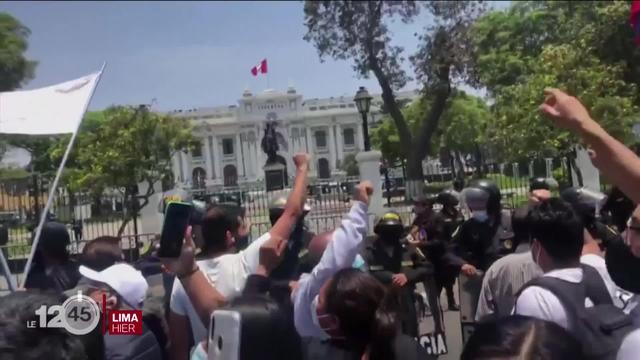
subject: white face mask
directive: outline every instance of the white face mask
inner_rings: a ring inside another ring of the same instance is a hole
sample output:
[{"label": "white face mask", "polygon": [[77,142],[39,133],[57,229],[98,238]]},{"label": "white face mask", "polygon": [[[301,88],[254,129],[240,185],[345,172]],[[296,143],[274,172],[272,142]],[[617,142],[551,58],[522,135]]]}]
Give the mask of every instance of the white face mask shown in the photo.
[{"label": "white face mask", "polygon": [[540,267],[539,262],[540,255],[541,251],[541,247],[539,243],[536,242],[535,245],[532,246],[531,250],[534,263]]},{"label": "white face mask", "polygon": [[486,210],[474,210],[476,211],[472,211],[472,218],[480,222],[484,222],[488,220],[488,215]]}]

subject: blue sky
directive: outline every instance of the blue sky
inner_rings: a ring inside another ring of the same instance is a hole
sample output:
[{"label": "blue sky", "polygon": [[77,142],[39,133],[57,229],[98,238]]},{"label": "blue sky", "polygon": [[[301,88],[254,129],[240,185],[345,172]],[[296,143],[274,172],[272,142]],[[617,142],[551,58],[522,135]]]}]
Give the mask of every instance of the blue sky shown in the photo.
[{"label": "blue sky", "polygon": [[[103,61],[108,61],[107,69],[91,104],[91,109],[100,109],[112,104],[130,104],[149,103],[152,98],[157,98],[157,108],[162,110],[232,104],[239,98],[246,86],[255,92],[264,90],[267,86],[265,77],[252,78],[249,69],[265,57],[269,62],[269,88],[284,89],[291,82],[306,98],[353,95],[359,86],[365,85],[373,92],[380,92],[376,81],[356,79],[349,62],[328,60],[322,64],[312,44],[301,39],[305,33],[302,2],[0,2],[0,10],[12,14],[31,29],[29,58],[39,61],[35,78],[25,88],[33,88],[75,78],[99,69]],[[425,14],[412,25],[393,24],[394,42],[412,51],[416,45],[414,33],[419,32],[429,22]],[[508,2],[493,4],[504,8]]]}]

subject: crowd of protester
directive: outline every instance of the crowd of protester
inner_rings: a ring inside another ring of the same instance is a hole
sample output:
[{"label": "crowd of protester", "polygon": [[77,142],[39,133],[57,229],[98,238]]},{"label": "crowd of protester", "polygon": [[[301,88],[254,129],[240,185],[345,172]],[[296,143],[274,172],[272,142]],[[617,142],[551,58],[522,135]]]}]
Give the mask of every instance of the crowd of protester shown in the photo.
[{"label": "crowd of protester", "polygon": [[[290,195],[274,201],[268,214],[272,225],[268,232],[249,242],[249,225],[240,207],[214,204],[205,211],[202,221],[187,230],[178,258],[158,258],[158,242],[149,243],[136,263],[126,263],[117,237],[100,237],[87,242],[77,260],[68,254],[69,233],[65,226],[53,221],[45,223],[24,288],[0,298],[0,359],[223,359],[287,359],[423,359],[436,358],[418,343],[420,315],[416,304],[426,301],[418,290],[423,287],[437,331],[442,331],[439,297],[444,288],[450,312],[460,310],[453,290],[456,279],[464,276],[466,289],[477,289],[473,310],[477,326],[462,350],[461,359],[640,359],[640,309],[636,293],[640,295],[640,207],[635,185],[640,183],[640,158],[604,131],[576,98],[550,88],[540,110],[558,126],[576,133],[588,145],[592,162],[615,187],[607,198],[585,188],[564,189],[557,195],[549,179],[535,178],[530,183],[528,204],[511,211],[502,209],[500,189],[489,180],[480,180],[428,197],[414,198],[415,221],[406,228],[397,212],[387,212],[369,229],[369,199],[374,189],[366,180],[356,187],[351,207],[335,230],[312,235],[305,226],[307,177],[310,156],[303,154],[295,155],[296,175]],[[102,332],[102,323],[87,335],[75,336],[60,328],[25,327],[40,306],[60,304],[80,291],[109,310],[138,310],[142,311],[142,335],[114,335]],[[228,319],[235,319],[235,326],[229,326]]]}]

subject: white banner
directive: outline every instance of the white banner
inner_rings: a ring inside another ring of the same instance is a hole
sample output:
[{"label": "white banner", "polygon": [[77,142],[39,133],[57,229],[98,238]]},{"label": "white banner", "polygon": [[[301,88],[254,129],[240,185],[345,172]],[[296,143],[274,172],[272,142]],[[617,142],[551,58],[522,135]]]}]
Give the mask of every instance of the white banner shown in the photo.
[{"label": "white banner", "polygon": [[101,72],[97,72],[80,78],[51,86],[35,89],[0,93],[0,133],[11,134],[22,134],[39,135],[72,133],[77,130]]}]

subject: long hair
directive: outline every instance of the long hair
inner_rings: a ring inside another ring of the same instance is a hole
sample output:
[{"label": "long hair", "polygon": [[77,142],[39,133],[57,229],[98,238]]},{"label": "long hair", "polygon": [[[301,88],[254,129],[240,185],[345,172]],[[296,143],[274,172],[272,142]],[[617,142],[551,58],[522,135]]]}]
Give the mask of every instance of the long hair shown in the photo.
[{"label": "long hair", "polygon": [[551,360],[582,359],[582,348],[579,342],[566,330],[555,323],[517,315],[481,324],[477,327],[467,343],[460,358],[462,360],[518,359],[525,360],[533,360],[542,359]]},{"label": "long hair", "polygon": [[398,307],[398,297],[396,292],[387,290],[382,284],[371,275],[355,269],[348,268],[342,270],[335,274],[327,290],[327,312],[337,317],[342,331],[348,342],[364,354],[368,347],[371,360],[394,360],[393,343],[398,330],[396,311]]}]

